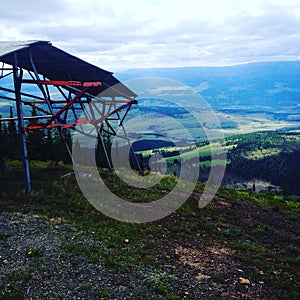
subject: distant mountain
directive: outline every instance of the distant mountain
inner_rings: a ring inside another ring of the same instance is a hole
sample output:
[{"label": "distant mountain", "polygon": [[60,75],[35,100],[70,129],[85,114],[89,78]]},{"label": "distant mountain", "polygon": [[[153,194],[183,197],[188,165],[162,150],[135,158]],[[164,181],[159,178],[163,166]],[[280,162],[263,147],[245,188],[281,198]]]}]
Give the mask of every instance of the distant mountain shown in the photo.
[{"label": "distant mountain", "polygon": [[[130,80],[149,77],[155,77],[173,80],[190,87],[202,96],[213,109],[218,117],[225,135],[230,135],[265,130],[281,130],[300,129],[300,61],[284,61],[280,62],[263,62],[232,66],[220,67],[195,67],[173,68],[135,69],[120,72],[115,76],[130,87]],[[167,116],[180,116],[180,122],[185,126],[189,127],[194,137],[201,140],[201,132],[199,135],[199,124],[193,124],[190,115],[181,112],[172,107],[161,106],[157,99],[146,100],[140,97],[139,104],[133,108],[135,116],[145,110],[159,112],[160,110],[164,113],[168,110]],[[201,107],[196,98],[187,100],[183,95],[183,102],[194,112],[201,112]],[[166,133],[171,128],[165,128]]]},{"label": "distant mountain", "polygon": [[115,74],[122,82],[133,79],[147,77],[161,77],[177,81],[192,88],[201,94],[208,102],[213,107],[217,109],[227,109],[232,110],[241,109],[251,111],[260,111],[290,113],[292,114],[297,113],[300,121],[300,61],[287,61],[283,62],[263,62],[232,66],[220,67],[196,67],[174,68],[134,69]]}]

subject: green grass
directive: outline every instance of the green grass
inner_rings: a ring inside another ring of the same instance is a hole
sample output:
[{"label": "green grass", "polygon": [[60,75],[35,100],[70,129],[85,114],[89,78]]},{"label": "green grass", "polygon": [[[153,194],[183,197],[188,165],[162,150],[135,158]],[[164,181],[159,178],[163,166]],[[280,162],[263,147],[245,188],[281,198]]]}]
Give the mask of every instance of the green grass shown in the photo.
[{"label": "green grass", "polygon": [[267,149],[257,149],[257,148],[253,150],[249,151],[246,152],[244,156],[245,158],[252,159],[259,159],[270,156],[276,155],[280,153],[281,151],[281,149],[279,148],[271,147]]},{"label": "green grass", "polygon": [[[211,144],[198,147],[194,149],[188,146],[176,147],[165,147],[158,149],[167,153],[177,151],[182,151],[181,155],[176,155],[158,160],[160,162],[167,161],[168,163],[172,163],[176,160],[184,161],[198,157],[200,162],[198,166],[208,168],[212,166],[212,162],[210,158],[207,160],[203,160],[204,157],[209,157],[212,155],[217,155],[223,153],[225,149],[229,149],[233,147],[232,145],[225,147],[221,147],[217,144],[211,143]],[[141,152],[144,157],[155,154],[157,149],[153,150],[146,150]],[[214,159],[213,166],[223,165],[228,163],[228,161],[224,161],[219,159]],[[190,151],[187,150],[191,149]]]},{"label": "green grass", "polygon": [[[178,257],[174,257],[174,248],[167,248],[179,244],[191,244],[197,247],[196,238],[230,248],[233,252],[232,257],[242,265],[243,270],[249,274],[251,280],[264,281],[266,290],[264,295],[276,299],[288,299],[289,294],[294,299],[300,284],[295,280],[299,274],[295,267],[299,262],[299,247],[292,237],[299,223],[299,197],[291,197],[285,198],[272,192],[258,193],[222,188],[218,191],[217,198],[202,210],[198,209],[198,202],[194,199],[189,199],[175,214],[163,220],[146,224],[135,224],[120,222],[109,218],[94,209],[82,194],[74,178],[60,179],[61,175],[70,172],[71,166],[54,166],[41,163],[34,163],[31,168],[33,187],[33,194],[25,194],[22,171],[18,162],[12,162],[10,171],[0,172],[0,195],[2,211],[15,211],[41,215],[75,225],[98,243],[94,245],[86,246],[78,243],[82,238],[78,232],[70,231],[71,240],[61,246],[61,257],[67,257],[68,253],[82,257],[91,263],[104,263],[109,269],[125,273],[131,268],[146,268],[151,270],[145,282],[154,289],[158,299],[181,299],[184,294],[182,290],[174,291],[170,289],[172,283],[182,279],[180,275],[165,271],[162,266],[169,265],[175,270],[178,266]],[[122,182],[113,175],[102,169],[101,174],[109,188],[129,201],[140,201],[142,194],[146,201],[151,201],[174,187],[177,178],[173,176],[164,176],[159,184],[150,190],[133,189]],[[32,267],[37,268],[44,256],[42,248],[29,249],[25,254],[31,261]],[[212,280],[217,284],[224,284],[224,277],[216,272],[211,274]],[[0,287],[0,295],[18,295],[19,291],[6,292],[4,287]],[[23,285],[25,284],[17,274],[12,274],[11,281]],[[195,191],[201,193],[203,185],[196,185]],[[109,291],[102,291],[102,296],[110,298]],[[89,288],[88,283],[79,287],[83,290]],[[4,233],[0,238],[4,242],[8,237]],[[203,291],[208,290],[208,286],[203,286]]]}]

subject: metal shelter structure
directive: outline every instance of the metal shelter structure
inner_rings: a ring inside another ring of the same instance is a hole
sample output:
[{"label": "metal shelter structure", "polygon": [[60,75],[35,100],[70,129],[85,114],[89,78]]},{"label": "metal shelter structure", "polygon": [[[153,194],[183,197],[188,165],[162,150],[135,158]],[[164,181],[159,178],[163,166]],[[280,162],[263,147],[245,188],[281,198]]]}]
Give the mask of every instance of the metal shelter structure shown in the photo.
[{"label": "metal shelter structure", "polygon": [[[117,130],[120,126],[127,138],[123,124],[128,112],[133,104],[137,104],[136,94],[114,77],[112,73],[95,66],[57,48],[47,41],[28,41],[24,42],[0,42],[0,61],[2,65],[0,69],[0,99],[14,101],[17,117],[13,119],[18,121],[18,130],[20,137],[22,153],[22,160],[25,174],[26,188],[27,192],[31,192],[31,185],[26,143],[26,133],[30,131],[48,128],[57,128],[71,158],[71,151],[66,142],[63,129],[73,128],[87,135],[82,126],[86,124],[92,124],[96,128],[105,153],[105,158],[110,169],[112,168],[109,158],[104,146],[103,133],[117,136]],[[38,116],[26,116],[25,105],[34,108],[38,111]],[[0,122],[9,121],[13,118],[1,118]],[[29,123],[31,119],[39,120],[34,125]],[[102,125],[106,123],[106,129]]]}]

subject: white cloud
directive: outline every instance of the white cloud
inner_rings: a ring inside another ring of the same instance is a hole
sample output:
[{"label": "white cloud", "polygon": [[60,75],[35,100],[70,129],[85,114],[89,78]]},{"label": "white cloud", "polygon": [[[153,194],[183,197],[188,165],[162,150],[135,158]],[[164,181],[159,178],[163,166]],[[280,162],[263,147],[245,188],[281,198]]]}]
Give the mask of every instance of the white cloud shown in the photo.
[{"label": "white cloud", "polygon": [[126,68],[168,66],[222,65],[265,60],[297,60],[300,53],[300,12],[298,0],[283,1],[275,0],[211,0],[207,1],[191,0],[134,0],[126,1],[118,0],[106,1],[92,0],[88,1],[74,0],[61,1],[57,0],[47,0],[38,2],[34,0],[11,0],[0,3],[0,32],[2,40],[20,40],[33,39],[50,40],[54,45],[91,62],[103,68],[114,71]]}]

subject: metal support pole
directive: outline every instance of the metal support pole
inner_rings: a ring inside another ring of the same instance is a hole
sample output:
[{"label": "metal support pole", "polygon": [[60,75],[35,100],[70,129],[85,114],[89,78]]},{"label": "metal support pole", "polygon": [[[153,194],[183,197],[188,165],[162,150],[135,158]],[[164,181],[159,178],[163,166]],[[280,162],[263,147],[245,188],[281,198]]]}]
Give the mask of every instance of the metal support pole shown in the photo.
[{"label": "metal support pole", "polygon": [[[43,85],[38,83],[38,86],[42,93],[45,101],[46,101],[48,108],[51,114],[53,114],[52,105],[51,107],[50,99],[48,97],[47,93],[46,93],[44,88]],[[29,52],[31,65],[32,67],[37,80],[40,80],[40,78],[34,62],[32,53],[31,48],[29,48]]]},{"label": "metal support pole", "polygon": [[20,138],[22,154],[22,159],[25,176],[26,190],[29,194],[31,191],[31,184],[28,159],[27,153],[26,140],[24,128],[24,123],[22,107],[21,96],[21,85],[23,73],[22,69],[18,70],[18,64],[17,55],[18,54],[14,53],[14,61],[13,72],[14,82],[15,96],[17,113],[18,121],[18,129]]},{"label": "metal support pole", "polygon": [[127,135],[125,128],[123,123],[126,116],[131,107],[131,104],[130,104],[127,109],[123,118],[121,118],[118,110],[116,113],[117,115],[119,120],[119,124],[118,126],[122,128],[124,136],[127,141],[129,148],[129,153],[131,152],[132,155],[137,168],[140,174],[143,174],[143,172],[140,164],[137,158],[131,142]]},{"label": "metal support pole", "polygon": [[64,145],[66,149],[71,161],[73,166],[75,166],[75,163],[73,157],[72,152],[67,142],[66,137],[61,127],[58,127],[58,129],[61,141]]}]

